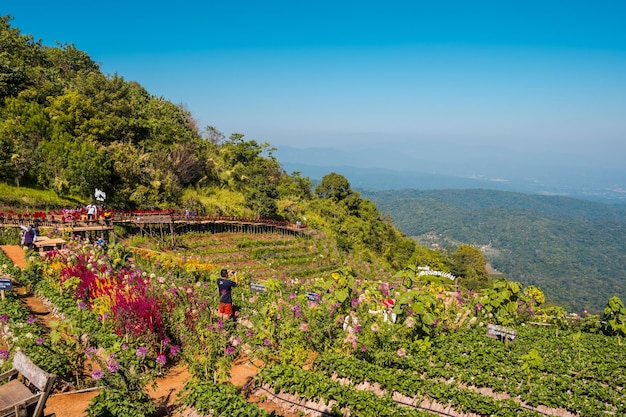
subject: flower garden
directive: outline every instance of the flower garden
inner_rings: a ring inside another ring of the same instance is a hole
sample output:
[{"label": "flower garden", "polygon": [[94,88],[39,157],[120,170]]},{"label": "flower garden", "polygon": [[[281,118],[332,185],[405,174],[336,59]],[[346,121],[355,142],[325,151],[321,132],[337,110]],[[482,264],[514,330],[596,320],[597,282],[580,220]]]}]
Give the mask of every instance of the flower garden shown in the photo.
[{"label": "flower garden", "polygon": [[[64,249],[48,252],[45,257],[30,256],[28,269],[19,270],[0,252],[2,273],[45,298],[59,315],[50,333],[37,323],[12,291],[0,303],[0,367],[8,370],[12,353],[20,348],[45,370],[57,374],[74,389],[102,386],[87,410],[88,416],[152,416],[156,410],[145,389],[174,364],[185,364],[192,376],[179,402],[201,414],[219,416],[261,416],[270,415],[255,404],[247,403],[245,392],[227,383],[233,361],[243,357],[261,361],[265,365],[253,382],[253,389],[288,398],[300,405],[301,415],[401,416],[419,416],[445,412],[452,415],[515,416],[565,415],[598,416],[626,414],[626,349],[621,342],[626,311],[620,299],[610,299],[603,315],[572,315],[557,307],[544,307],[541,290],[502,280],[479,293],[453,289],[443,275],[410,268],[377,280],[351,267],[325,264],[304,278],[286,273],[261,280],[255,270],[241,271],[239,286],[233,292],[237,319],[223,321],[217,314],[216,278],[227,259],[212,263],[206,259],[210,249],[192,248],[199,256],[192,260],[112,243],[106,251],[73,239]],[[516,328],[516,340],[499,340],[485,336],[490,323]],[[252,283],[263,283],[261,292]]]}]

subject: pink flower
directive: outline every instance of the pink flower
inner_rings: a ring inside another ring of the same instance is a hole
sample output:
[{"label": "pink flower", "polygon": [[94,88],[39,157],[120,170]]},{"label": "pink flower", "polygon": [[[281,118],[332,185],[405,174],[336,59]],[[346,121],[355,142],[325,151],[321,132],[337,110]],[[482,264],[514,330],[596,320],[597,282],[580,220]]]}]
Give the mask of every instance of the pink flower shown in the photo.
[{"label": "pink flower", "polygon": [[308,331],[309,329],[309,324],[304,322],[300,324],[300,330],[304,332]]},{"label": "pink flower", "polygon": [[166,364],[167,360],[166,356],[162,354],[159,354],[156,359],[156,361],[159,366],[163,366]]},{"label": "pink flower", "polygon": [[98,369],[97,369],[92,372],[91,377],[95,380],[99,380],[103,377],[103,373],[102,370]]},{"label": "pink flower", "polygon": [[139,346],[136,351],[136,355],[140,358],[145,358],[147,354],[147,348],[143,346]]},{"label": "pink flower", "polygon": [[172,345],[170,348],[169,352],[170,356],[174,357],[177,356],[180,351],[180,347],[176,345]]},{"label": "pink flower", "polygon": [[231,346],[229,346],[225,349],[225,353],[228,355],[230,355],[234,354],[235,350],[235,347]]},{"label": "pink flower", "polygon": [[109,372],[113,373],[117,372],[120,368],[120,364],[115,360],[113,359],[109,359],[107,362],[107,368]]}]

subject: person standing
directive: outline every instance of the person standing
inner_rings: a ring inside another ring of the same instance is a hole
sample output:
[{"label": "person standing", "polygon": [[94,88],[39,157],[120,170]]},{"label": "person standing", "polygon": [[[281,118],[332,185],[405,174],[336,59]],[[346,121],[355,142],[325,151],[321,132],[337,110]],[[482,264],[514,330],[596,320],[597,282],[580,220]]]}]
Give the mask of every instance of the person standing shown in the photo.
[{"label": "person standing", "polygon": [[35,233],[33,229],[32,225],[30,225],[26,227],[20,226],[20,227],[24,230],[22,235],[21,242],[24,248],[24,249],[29,251],[33,249],[34,247],[34,243]]},{"label": "person standing", "polygon": [[87,212],[87,220],[90,221],[95,220],[97,212],[97,208],[95,204],[93,202],[86,206]]},{"label": "person standing", "polygon": [[217,280],[217,284],[220,298],[219,301],[219,316],[224,319],[233,317],[232,288],[236,287],[238,282],[238,277],[234,271],[229,271],[223,268],[220,272],[220,276]]}]

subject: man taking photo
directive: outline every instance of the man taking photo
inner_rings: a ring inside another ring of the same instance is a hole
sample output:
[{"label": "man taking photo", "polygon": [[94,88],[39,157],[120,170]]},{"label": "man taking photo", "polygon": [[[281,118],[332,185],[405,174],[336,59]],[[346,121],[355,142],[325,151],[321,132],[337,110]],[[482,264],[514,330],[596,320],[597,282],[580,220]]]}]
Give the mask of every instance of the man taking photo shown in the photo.
[{"label": "man taking photo", "polygon": [[233,312],[232,296],[231,289],[237,286],[238,278],[236,272],[225,269],[220,270],[220,276],[217,280],[217,284],[220,296],[219,305],[219,316],[223,319],[232,318],[234,311]]}]

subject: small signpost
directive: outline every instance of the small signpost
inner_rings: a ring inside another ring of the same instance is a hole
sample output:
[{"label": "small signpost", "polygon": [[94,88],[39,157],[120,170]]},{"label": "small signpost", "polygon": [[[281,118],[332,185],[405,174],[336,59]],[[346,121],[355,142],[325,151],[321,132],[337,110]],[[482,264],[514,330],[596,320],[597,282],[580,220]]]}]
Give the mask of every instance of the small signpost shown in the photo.
[{"label": "small signpost", "polygon": [[0,289],[1,299],[4,300],[5,298],[5,291],[11,291],[12,289],[12,282],[10,278],[0,278]]},{"label": "small signpost", "polygon": [[259,283],[250,283],[250,287],[252,291],[260,292],[264,292],[266,291],[266,287],[263,285]]},{"label": "small signpost", "polygon": [[310,292],[306,292],[307,298],[310,301],[319,301],[321,297],[320,296],[318,293],[313,292],[309,291]]},{"label": "small signpost", "polygon": [[493,338],[503,341],[511,341],[515,340],[516,336],[516,330],[514,329],[496,325],[492,324],[488,324],[486,336]]}]

